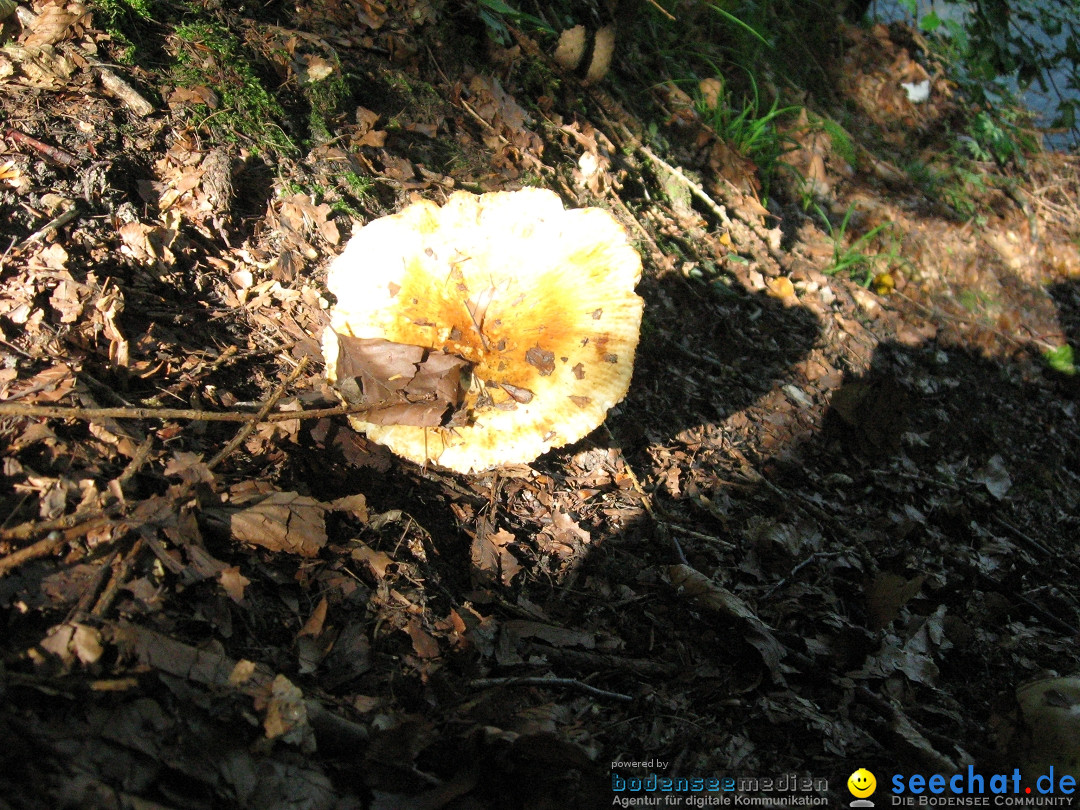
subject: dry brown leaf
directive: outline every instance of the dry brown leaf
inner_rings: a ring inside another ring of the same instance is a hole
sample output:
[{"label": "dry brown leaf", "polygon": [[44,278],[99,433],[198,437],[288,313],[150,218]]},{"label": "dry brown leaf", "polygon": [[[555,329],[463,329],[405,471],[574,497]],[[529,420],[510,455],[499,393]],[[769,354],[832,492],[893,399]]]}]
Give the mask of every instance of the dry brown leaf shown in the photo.
[{"label": "dry brown leaf", "polygon": [[420,619],[414,616],[409,621],[405,629],[411,638],[414,650],[420,658],[428,659],[439,657],[439,648],[437,640],[422,627]]},{"label": "dry brown leaf", "polygon": [[275,551],[282,551],[306,557],[315,557],[327,541],[325,522],[326,506],[315,499],[292,492],[275,492],[259,502],[231,515],[230,526],[233,538],[238,541],[260,546]]},{"label": "dry brown leaf", "polygon": [[45,6],[38,14],[36,19],[22,38],[22,44],[29,49],[41,48],[70,38],[74,35],[76,26],[87,13],[85,7],[78,3],[53,2]]},{"label": "dry brown leaf", "polygon": [[163,473],[166,477],[178,476],[186,484],[209,483],[215,479],[212,472],[203,460],[200,454],[183,451],[174,451],[172,457],[166,462]]},{"label": "dry brown leaf", "polygon": [[515,535],[504,529],[493,532],[481,529],[476,534],[473,541],[471,555],[474,575],[483,583],[500,582],[504,585],[509,585],[512,579],[521,571],[522,566],[507,546],[516,541]]},{"label": "dry brown leaf", "polygon": [[220,101],[216,93],[207,86],[196,86],[194,87],[177,87],[169,93],[166,99],[168,105],[173,109],[187,105],[203,105],[212,110],[219,106]]},{"label": "dry brown leaf", "polygon": [[274,679],[270,687],[268,699],[265,704],[263,725],[267,739],[280,739],[285,742],[297,745],[304,751],[311,752],[315,750],[315,740],[313,731],[308,723],[307,708],[302,691],[288,680],[285,676],[279,674]]},{"label": "dry brown leaf", "polygon": [[562,627],[546,623],[526,620],[511,620],[502,622],[503,629],[519,638],[538,638],[556,647],[578,647],[591,650],[596,648],[596,634],[592,632]]},{"label": "dry brown leaf", "polygon": [[347,512],[351,514],[359,520],[366,523],[368,519],[368,512],[366,498],[361,492],[355,494],[341,497],[329,503],[329,508],[334,511]]},{"label": "dry brown leaf", "polygon": [[888,572],[879,572],[867,588],[866,597],[871,629],[876,631],[884,628],[897,618],[902,607],[919,593],[926,578],[923,574],[910,579]]},{"label": "dry brown leaf", "polygon": [[170,248],[177,236],[176,231],[158,226],[146,225],[137,221],[120,226],[119,234],[123,242],[120,248],[122,253],[143,264],[152,266],[160,264],[169,265],[174,263],[175,257]]},{"label": "dry brown leaf", "polygon": [[379,114],[364,107],[358,107],[356,111],[357,129],[356,135],[352,139],[353,145],[359,147],[363,146],[384,147],[388,132],[376,130],[375,125],[379,119]]},{"label": "dry brown leaf", "polygon": [[328,611],[328,600],[323,597],[298,633],[297,637],[309,636],[317,638],[322,634]]},{"label": "dry brown leaf", "polygon": [[43,269],[50,270],[65,270],[68,257],[67,251],[57,242],[40,250],[29,259],[29,267],[33,270]]},{"label": "dry brown leaf", "polygon": [[352,550],[351,555],[353,559],[366,565],[377,578],[385,578],[387,567],[397,562],[384,552],[375,550],[364,544],[357,541],[360,545]]},{"label": "dry brown leaf", "polygon": [[352,5],[355,11],[361,24],[362,24],[373,30],[377,30],[385,24],[387,17],[387,9],[386,4],[375,0],[358,0]]},{"label": "dry brown leaf", "polygon": [[680,564],[667,567],[667,574],[673,587],[699,607],[704,608],[741,623],[746,631],[746,641],[757,649],[775,680],[780,678],[780,660],[786,653],[785,647],[773,634],[772,630],[760,620],[751,608],[737,596],[688,565]]},{"label": "dry brown leaf", "polygon": [[11,386],[11,393],[21,395],[34,394],[34,400],[40,403],[51,403],[56,402],[66,397],[74,387],[75,379],[72,369],[65,365],[60,364],[44,369],[28,380],[20,380]]},{"label": "dry brown leaf", "polygon": [[67,667],[77,661],[85,665],[93,664],[100,658],[104,651],[99,630],[90,626],[76,622],[70,622],[51,627],[46,636],[40,643],[39,647],[57,656]]},{"label": "dry brown leaf", "polygon": [[238,566],[232,566],[222,570],[219,574],[219,581],[222,587],[230,598],[238,604],[242,604],[244,596],[245,587],[250,584],[250,580],[243,576]]},{"label": "dry brown leaf", "polygon": [[117,318],[124,308],[124,298],[120,289],[112,288],[95,302],[95,309],[101,316],[103,323],[103,333],[110,343],[109,348],[109,359],[114,367],[127,368],[130,363],[129,345],[117,322]]},{"label": "dry brown leaf", "polygon": [[87,296],[88,291],[85,286],[77,283],[69,277],[61,279],[59,283],[54,287],[50,299],[50,306],[60,314],[60,322],[67,324],[75,323],[82,314],[84,308],[82,299]]}]

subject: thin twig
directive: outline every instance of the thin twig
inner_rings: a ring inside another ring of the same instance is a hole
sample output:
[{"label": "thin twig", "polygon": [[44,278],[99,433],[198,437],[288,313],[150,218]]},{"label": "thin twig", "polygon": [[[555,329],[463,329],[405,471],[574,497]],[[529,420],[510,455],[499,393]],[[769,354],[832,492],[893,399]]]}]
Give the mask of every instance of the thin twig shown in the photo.
[{"label": "thin twig", "polygon": [[[117,507],[119,503],[111,505],[104,510],[95,509],[79,511],[53,519],[44,521],[29,521],[7,529],[0,529],[0,541],[24,541],[45,533],[64,532],[88,520],[93,519],[106,515]],[[10,558],[4,558],[0,563],[0,575],[4,574],[4,561]],[[11,556],[28,551],[28,549],[22,549]],[[32,555],[26,559],[33,559],[36,555]]]},{"label": "thin twig", "polygon": [[153,437],[148,436],[140,445],[135,452],[128,464],[116,480],[117,485],[121,487],[129,481],[134,475],[149,459],[151,450],[153,446]]},{"label": "thin twig", "polygon": [[66,166],[73,167],[80,165],[80,160],[69,152],[50,145],[19,131],[8,128],[5,133],[5,137],[16,142],[33,148],[50,160]]},{"label": "thin twig", "polygon": [[349,405],[294,411],[279,411],[272,413],[260,411],[256,413],[232,411],[218,412],[189,409],[119,407],[115,408],[88,408],[57,406],[26,405],[14,403],[0,403],[0,416],[15,416],[72,419],[91,422],[102,422],[111,419],[148,419],[235,422],[276,422],[297,419],[313,419],[366,412],[368,408]]},{"label": "thin twig", "polygon": [[310,358],[303,357],[285,381],[284,380],[266,401],[255,417],[246,423],[226,446],[207,463],[207,467],[212,470],[237,448],[255,429],[258,423],[267,417],[270,411],[285,392],[288,386],[298,379],[306,367]]},{"label": "thin twig", "polygon": [[675,21],[678,19],[666,9],[661,6],[656,0],[647,0],[652,5],[666,17],[671,21]]},{"label": "thin twig", "polygon": [[66,542],[65,536],[57,531],[53,531],[44,539],[32,545],[16,551],[0,560],[0,577],[29,561],[47,556]]},{"label": "thin twig", "polygon": [[501,686],[525,685],[534,686],[553,686],[573,688],[596,696],[624,702],[633,702],[632,696],[600,689],[575,679],[538,676],[526,676],[522,677],[509,677],[476,679],[470,682],[470,688],[487,688]]},{"label": "thin twig", "polygon": [[[30,560],[49,555],[66,541],[71,529],[86,522],[106,517],[122,505],[119,500],[101,509],[83,510],[49,521],[30,521],[8,529],[0,529],[0,541],[21,541],[48,532],[49,536],[35,544],[17,551],[0,560],[0,576]],[[115,481],[121,489],[149,459],[153,443],[152,437],[148,437],[137,449],[128,464]]]},{"label": "thin twig", "polygon": [[671,548],[680,563],[685,565],[689,564],[681,545],[669,530],[669,525],[663,510],[658,504],[654,504],[651,497],[644,489],[624,454],[619,453],[625,474],[628,476],[635,490],[638,494],[646,511],[656,528],[658,534]]},{"label": "thin twig", "polygon": [[714,201],[700,185],[688,178],[682,170],[668,163],[658,156],[647,146],[643,144],[637,144],[640,151],[680,181],[711,210],[716,214],[725,227],[730,228],[732,224],[725,208]]},{"label": "thin twig", "polygon": [[120,589],[128,579],[130,573],[143,549],[145,539],[139,535],[135,540],[131,548],[125,556],[118,567],[114,570],[111,578],[90,612],[91,615],[101,618],[112,605]]},{"label": "thin twig", "polygon": [[[69,531],[88,522],[108,518],[121,504],[116,502],[102,509],[78,512],[49,521],[28,522],[8,529],[0,529],[0,540],[7,541],[26,540],[48,531],[49,537],[0,559],[0,576],[31,560],[49,555],[66,542]],[[270,419],[270,412],[288,386],[300,376],[309,360],[305,357],[256,414],[236,414],[249,421],[229,444],[207,464],[212,469],[240,445],[259,423],[287,418],[301,418],[295,413],[274,414],[278,418]],[[150,456],[150,442],[143,442],[130,462],[117,480],[122,486]],[[129,418],[131,409],[60,409],[65,416],[68,412],[91,411],[101,418]],[[336,408],[323,410],[338,413],[355,411]],[[0,415],[12,412],[0,404]],[[105,414],[111,411],[122,411],[118,414]],[[17,406],[25,410],[34,406]],[[227,421],[241,421],[236,418]]]},{"label": "thin twig", "polygon": [[58,229],[72,220],[80,213],[77,203],[71,208],[53,219],[18,244],[19,249],[24,248],[43,237],[52,231]]}]

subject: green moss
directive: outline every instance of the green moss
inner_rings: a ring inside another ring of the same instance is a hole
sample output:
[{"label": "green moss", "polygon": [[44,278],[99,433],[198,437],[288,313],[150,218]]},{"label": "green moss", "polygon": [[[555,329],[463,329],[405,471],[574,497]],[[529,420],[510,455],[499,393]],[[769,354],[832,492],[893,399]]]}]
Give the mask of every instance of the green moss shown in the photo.
[{"label": "green moss", "polygon": [[204,86],[212,90],[217,97],[217,103],[213,109],[206,105],[194,105],[187,109],[188,117],[197,128],[204,129],[220,140],[228,142],[242,142],[259,153],[295,154],[296,147],[279,123],[284,117],[284,111],[275,98],[266,90],[251,64],[241,42],[223,26],[212,22],[199,21],[182,23],[176,26],[172,39],[175,51],[172,78],[178,86],[190,88]]},{"label": "green moss", "polygon": [[110,25],[117,26],[132,17],[136,17],[143,20],[153,20],[153,6],[150,0],[94,0],[90,5],[92,9],[107,20]]},{"label": "green moss", "polygon": [[103,29],[108,32],[112,40],[111,58],[122,64],[133,65],[138,61],[137,53],[138,47],[136,43],[140,36],[140,25],[152,20],[153,4],[148,0],[92,0],[90,5]]},{"label": "green moss", "polygon": [[352,94],[348,81],[342,73],[340,64],[335,57],[334,72],[320,80],[310,81],[303,86],[303,93],[309,104],[309,129],[312,136],[321,141],[328,141],[333,137],[330,123],[342,107],[344,103]]},{"label": "green moss", "polygon": [[353,196],[359,201],[363,202],[372,194],[375,182],[373,178],[361,175],[355,172],[350,170],[341,175],[341,181],[348,189]]}]

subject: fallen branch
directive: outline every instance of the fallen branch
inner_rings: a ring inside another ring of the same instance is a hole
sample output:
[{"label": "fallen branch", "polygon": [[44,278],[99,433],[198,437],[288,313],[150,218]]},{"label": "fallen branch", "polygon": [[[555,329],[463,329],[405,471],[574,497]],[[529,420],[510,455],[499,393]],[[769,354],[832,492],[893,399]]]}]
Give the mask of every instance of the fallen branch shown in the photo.
[{"label": "fallen branch", "polygon": [[47,556],[66,542],[66,537],[57,531],[53,531],[44,539],[32,545],[14,552],[0,560],[0,577],[23,564],[32,560]]},{"label": "fallen branch", "polygon": [[50,145],[19,131],[8,128],[4,134],[5,138],[34,149],[48,159],[65,166],[72,167],[80,165],[80,160],[69,152]]}]

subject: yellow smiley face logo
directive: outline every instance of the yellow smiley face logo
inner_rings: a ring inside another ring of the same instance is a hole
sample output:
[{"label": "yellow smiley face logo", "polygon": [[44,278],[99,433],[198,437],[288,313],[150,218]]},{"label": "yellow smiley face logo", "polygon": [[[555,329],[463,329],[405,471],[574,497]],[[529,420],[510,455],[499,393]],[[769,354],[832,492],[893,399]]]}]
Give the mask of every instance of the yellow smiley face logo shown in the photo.
[{"label": "yellow smiley face logo", "polygon": [[873,794],[876,789],[876,778],[871,772],[864,768],[860,768],[851,774],[847,782],[848,788],[852,795],[858,798],[865,798]]}]

